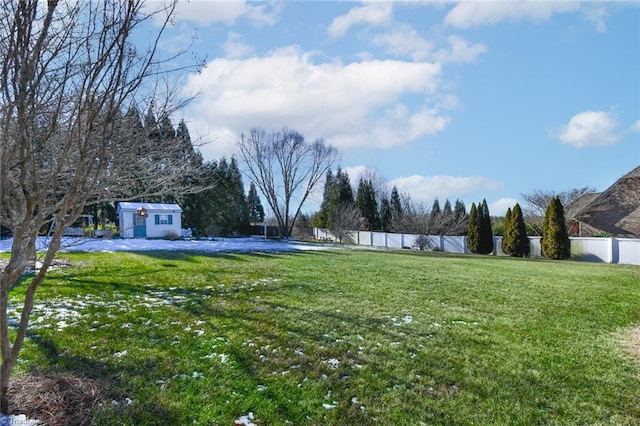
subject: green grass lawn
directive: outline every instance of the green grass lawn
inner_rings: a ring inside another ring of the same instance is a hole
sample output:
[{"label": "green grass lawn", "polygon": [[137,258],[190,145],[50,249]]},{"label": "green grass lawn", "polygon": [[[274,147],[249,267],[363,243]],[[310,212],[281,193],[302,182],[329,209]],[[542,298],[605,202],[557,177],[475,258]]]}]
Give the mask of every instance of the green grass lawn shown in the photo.
[{"label": "green grass lawn", "polygon": [[640,268],[628,266],[408,252],[341,250],[287,254],[105,253],[62,255],[76,266],[52,272],[41,289],[32,320],[33,330],[16,374],[35,372],[83,377],[103,381],[114,399],[95,415],[96,424],[170,424],[228,425],[252,411],[255,425],[290,425],[551,424],[640,424],[640,365],[628,350],[630,331],[640,323]]}]

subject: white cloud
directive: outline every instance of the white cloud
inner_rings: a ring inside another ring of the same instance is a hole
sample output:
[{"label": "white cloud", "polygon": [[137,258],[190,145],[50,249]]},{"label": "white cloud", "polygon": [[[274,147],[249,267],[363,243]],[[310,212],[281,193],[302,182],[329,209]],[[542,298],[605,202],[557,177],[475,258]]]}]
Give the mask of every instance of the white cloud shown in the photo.
[{"label": "white cloud", "polygon": [[402,24],[404,25],[397,25],[388,31],[373,38],[372,43],[376,46],[385,47],[387,52],[400,57],[408,56],[417,61],[425,59],[432,56],[432,52],[435,46],[433,42],[425,39],[411,26]]},{"label": "white cloud", "polygon": [[586,111],[577,114],[572,117],[567,124],[563,125],[558,132],[551,132],[551,136],[557,138],[562,142],[580,148],[591,146],[602,146],[614,144],[618,139],[616,133],[617,123],[612,112],[598,111]]},{"label": "white cloud", "polygon": [[597,32],[602,33],[606,32],[606,19],[608,15],[607,11],[602,7],[589,7],[583,11],[584,18],[589,22],[593,24]]},{"label": "white cloud", "polygon": [[[245,18],[255,26],[274,25],[277,21],[281,6],[275,2],[254,4],[243,0],[229,0],[225,1],[209,0],[201,0],[197,1],[181,1],[177,3],[174,16],[176,22],[183,21],[187,21],[202,25],[207,25],[219,22],[223,22],[227,24],[232,24],[237,20],[241,18]],[[156,8],[160,1],[150,1],[144,6],[152,9]],[[158,20],[162,17],[158,15]]]},{"label": "white cloud", "polygon": [[631,130],[636,132],[640,132],[640,119],[639,119],[631,126]]},{"label": "white cloud", "polygon": [[255,54],[255,49],[251,46],[243,42],[243,38],[239,33],[229,32],[227,36],[227,40],[222,44],[222,48],[225,54],[225,58],[236,59],[241,58]]},{"label": "white cloud", "polygon": [[437,59],[443,62],[464,63],[468,63],[475,62],[480,55],[486,52],[487,49],[485,45],[481,43],[471,45],[463,38],[459,36],[450,36],[448,39],[450,47],[449,49],[443,49],[438,52],[436,56]]},{"label": "white cloud", "polygon": [[332,37],[339,38],[345,35],[352,26],[359,24],[366,24],[379,26],[389,23],[392,17],[393,5],[391,2],[375,2],[368,3],[363,6],[352,8],[347,14],[336,17],[327,29],[328,34]]},{"label": "white cloud", "polygon": [[504,216],[508,208],[513,208],[518,201],[512,198],[502,198],[488,204],[489,210],[491,216]]},{"label": "white cloud", "polygon": [[467,29],[484,25],[492,25],[500,23],[504,21],[511,22],[519,22],[524,20],[528,20],[534,22],[542,22],[550,19],[554,14],[574,12],[580,9],[580,3],[571,1],[530,1],[525,1],[468,2],[459,3],[449,11],[444,20],[445,24],[454,27]]},{"label": "white cloud", "polygon": [[[421,136],[432,135],[443,130],[451,120],[436,106],[428,108],[427,104],[439,100],[441,67],[437,64],[371,60],[346,64],[336,61],[314,64],[312,56],[296,47],[288,47],[271,52],[268,56],[243,59],[219,58],[211,61],[201,73],[190,75],[185,88],[186,93],[200,93],[199,97],[184,111],[191,127],[203,134],[211,133],[217,141],[202,150],[206,158],[221,156],[220,148],[232,145],[227,138],[234,134],[234,143],[240,133],[255,127],[275,129],[286,125],[297,129],[310,138],[322,137],[338,148],[361,146],[374,147],[392,147],[410,143]],[[401,102],[405,94],[424,96],[424,105],[412,108]]]},{"label": "white cloud", "polygon": [[436,198],[442,201],[448,198],[452,202],[456,199],[461,198],[479,192],[485,192],[498,190],[502,188],[503,184],[495,180],[481,176],[472,176],[466,177],[437,175],[439,176],[429,176],[414,175],[410,176],[394,178],[390,183],[390,186],[396,186],[400,193],[407,193],[411,196],[413,200],[421,202],[431,202]]},{"label": "white cloud", "polygon": [[480,55],[487,51],[486,46],[480,43],[471,45],[462,37],[453,35],[447,38],[449,46],[440,49],[436,51],[436,44],[432,41],[424,39],[413,27],[403,24],[394,26],[389,30],[373,38],[372,42],[375,46],[384,47],[388,53],[401,57],[409,57],[416,61],[425,60],[436,60],[443,63],[450,62],[458,63],[467,62],[475,62]]},{"label": "white cloud", "polygon": [[364,165],[359,165],[355,166],[343,167],[343,169],[348,175],[351,183],[354,187],[358,185],[359,180],[370,168]]}]

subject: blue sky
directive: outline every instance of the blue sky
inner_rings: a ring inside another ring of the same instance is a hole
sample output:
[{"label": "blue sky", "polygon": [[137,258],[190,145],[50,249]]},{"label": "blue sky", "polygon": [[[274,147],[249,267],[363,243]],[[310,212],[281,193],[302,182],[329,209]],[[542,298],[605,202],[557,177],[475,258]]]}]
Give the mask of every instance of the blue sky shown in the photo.
[{"label": "blue sky", "polygon": [[[588,185],[603,190],[640,163],[640,8],[637,2],[520,1],[483,2],[425,1],[369,2],[317,1],[255,2],[195,0],[179,3],[176,18],[161,47],[168,51],[191,44],[190,54],[206,59],[206,68],[179,81],[183,92],[199,94],[174,120],[185,119],[193,136],[209,143],[200,149],[207,160],[234,155],[239,134],[257,126],[271,131],[287,126],[301,131],[309,140],[321,137],[340,150],[340,163],[355,183],[363,169],[373,169],[391,185],[430,205],[435,197],[464,200],[467,206],[486,197],[493,215],[501,215],[525,194],[539,189],[560,191]],[[305,210],[314,210],[321,197],[321,189]]]}]

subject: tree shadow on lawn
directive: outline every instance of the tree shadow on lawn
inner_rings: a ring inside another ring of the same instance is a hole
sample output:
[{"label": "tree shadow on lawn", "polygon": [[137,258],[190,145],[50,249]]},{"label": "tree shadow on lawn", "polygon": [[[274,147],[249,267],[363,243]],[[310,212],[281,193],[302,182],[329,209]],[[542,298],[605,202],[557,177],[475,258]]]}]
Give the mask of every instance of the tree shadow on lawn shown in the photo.
[{"label": "tree shadow on lawn", "polygon": [[[49,426],[79,424],[93,424],[100,419],[100,412],[110,413],[120,420],[126,419],[132,424],[142,424],[151,419],[162,419],[168,424],[176,424],[176,417],[170,409],[154,398],[153,393],[146,391],[146,397],[132,401],[127,390],[130,386],[123,379],[155,383],[156,362],[150,359],[144,360],[136,359],[135,363],[128,362],[123,358],[117,358],[110,362],[70,354],[66,351],[61,353],[54,341],[31,333],[28,338],[38,347],[45,358],[45,364],[31,371],[25,375],[13,378],[10,386],[9,399],[11,412],[26,414],[28,418],[37,419]],[[25,388],[25,382],[31,385]]]},{"label": "tree shadow on lawn", "polygon": [[249,262],[252,258],[269,259],[278,259],[289,256],[312,255],[317,255],[326,254],[321,250],[302,250],[280,251],[275,250],[271,251],[222,251],[218,252],[198,251],[179,251],[157,250],[155,251],[141,251],[132,253],[150,257],[155,259],[184,261],[196,263],[198,258],[204,257],[206,258],[230,260],[241,262]]}]

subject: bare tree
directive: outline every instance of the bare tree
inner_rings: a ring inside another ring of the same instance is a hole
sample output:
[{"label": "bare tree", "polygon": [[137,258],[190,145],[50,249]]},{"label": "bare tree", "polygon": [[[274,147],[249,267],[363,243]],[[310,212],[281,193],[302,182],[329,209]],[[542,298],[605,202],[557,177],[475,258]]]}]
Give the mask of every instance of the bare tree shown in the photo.
[{"label": "bare tree", "polygon": [[[587,186],[579,188],[574,188],[560,192],[540,190],[536,190],[527,194],[520,194],[524,202],[523,210],[523,214],[526,222],[533,226],[541,236],[542,233],[544,216],[547,208],[550,204],[554,197],[558,197],[563,206],[568,206],[570,210],[570,204],[586,194],[597,192],[595,188]],[[565,217],[572,217],[571,211],[568,211]]]},{"label": "bare tree", "polygon": [[[143,145],[145,138],[126,126],[122,110],[137,102],[142,94],[154,88],[146,84],[157,80],[167,62],[158,60],[157,43],[176,6],[171,3],[154,12],[145,12],[141,0],[96,2],[23,0],[5,3],[0,11],[0,51],[3,61],[0,71],[0,223],[11,230],[13,237],[10,260],[0,274],[0,410],[5,414],[8,409],[7,392],[9,380],[24,342],[36,292],[61,245],[63,233],[78,217],[89,203],[115,199],[124,194],[135,196],[184,191],[185,176],[193,175],[192,163],[175,160],[180,156],[171,154],[174,147],[167,146],[160,157]],[[21,317],[14,335],[10,336],[8,312],[10,293],[19,281],[36,249],[39,230],[54,219],[57,225],[42,256],[42,265],[25,290]],[[131,42],[134,30],[153,17],[164,17],[164,24],[159,27],[155,41],[145,51],[138,51]],[[132,192],[141,177],[147,185],[138,192]]]},{"label": "bare tree", "polygon": [[328,230],[337,238],[340,243],[342,243],[344,239],[351,231],[358,230],[362,223],[363,219],[361,216],[360,212],[354,205],[344,204],[340,204],[333,209],[331,220],[329,221]]},{"label": "bare tree", "polygon": [[282,237],[289,238],[295,222],[304,203],[318,182],[337,159],[337,150],[326,144],[321,138],[307,144],[302,134],[294,130],[285,128],[280,131],[269,133],[262,129],[254,128],[247,134],[242,134],[239,141],[240,155],[246,165],[248,175],[265,197],[278,222]]},{"label": "bare tree", "polygon": [[424,235],[428,235],[433,232],[434,226],[431,214],[431,210],[423,203],[414,202],[407,193],[401,196],[402,202],[402,215],[397,216],[392,218],[392,222],[390,227],[393,232],[400,233],[410,233]]}]

